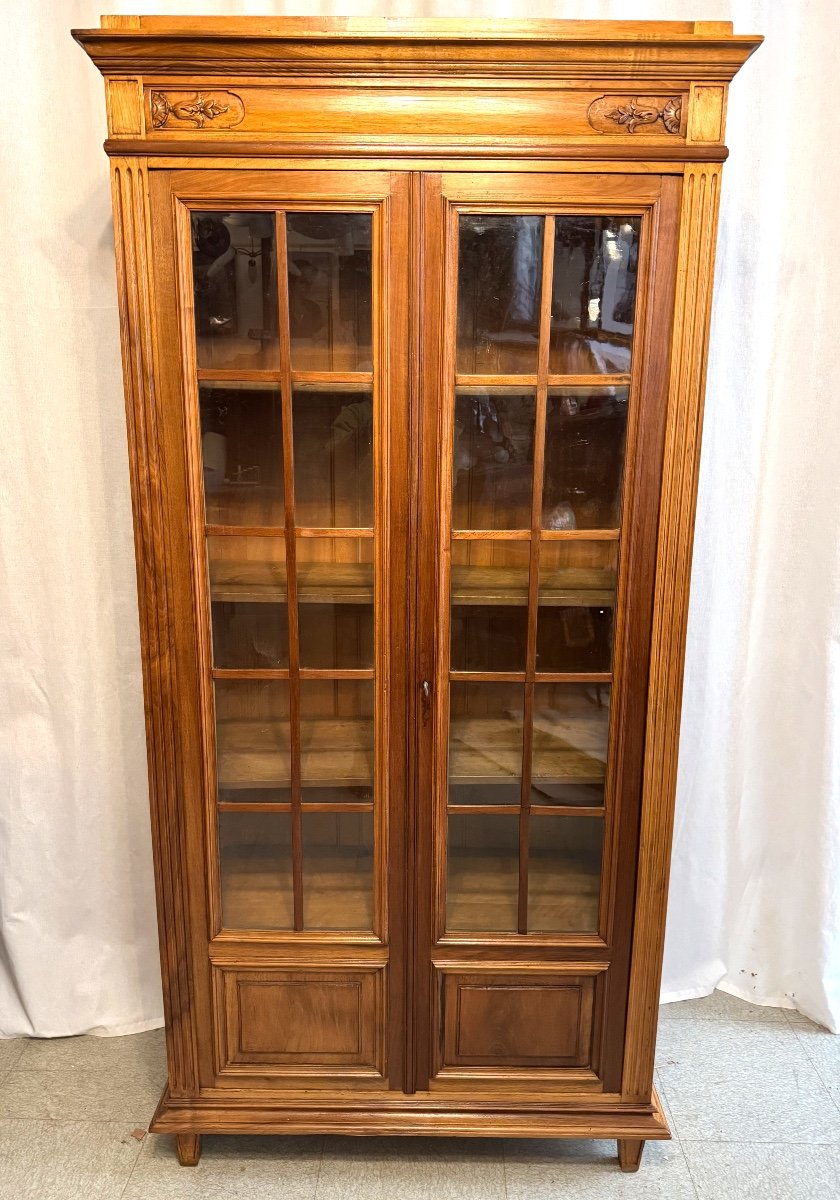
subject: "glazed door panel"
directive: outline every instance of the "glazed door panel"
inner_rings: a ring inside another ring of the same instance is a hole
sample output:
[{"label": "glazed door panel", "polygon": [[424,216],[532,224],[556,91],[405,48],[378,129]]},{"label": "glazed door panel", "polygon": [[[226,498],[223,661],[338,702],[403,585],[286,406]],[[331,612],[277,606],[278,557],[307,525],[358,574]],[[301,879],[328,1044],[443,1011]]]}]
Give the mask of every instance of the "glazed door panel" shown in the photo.
[{"label": "glazed door panel", "polygon": [[157,174],[154,199],[163,415],[173,453],[172,531],[182,547],[173,584],[178,666],[194,683],[182,689],[189,764],[184,793],[184,823],[199,996],[207,1029],[202,1081],[214,1086],[400,1087],[402,1079],[403,874],[404,795],[407,496],[391,482],[406,472],[406,283],[387,265],[405,254],[407,177],[385,173],[232,172]]},{"label": "glazed door panel", "polygon": [[428,372],[439,380],[424,412],[423,527],[420,552],[421,678],[429,683],[420,749],[418,808],[421,895],[418,1002],[429,1015],[418,1049],[417,1084],[449,1089],[493,1084],[619,1089],[638,836],[646,693],[673,270],[673,240],[679,183],[649,176],[429,175],[424,179],[425,349]]}]

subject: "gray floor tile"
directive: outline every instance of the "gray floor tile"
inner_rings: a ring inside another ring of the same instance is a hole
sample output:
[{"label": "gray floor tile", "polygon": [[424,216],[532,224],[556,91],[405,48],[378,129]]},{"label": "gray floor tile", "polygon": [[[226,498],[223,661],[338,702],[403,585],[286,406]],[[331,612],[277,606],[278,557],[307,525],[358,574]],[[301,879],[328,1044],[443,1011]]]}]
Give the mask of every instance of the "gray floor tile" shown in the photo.
[{"label": "gray floor tile", "polygon": [[159,1029],[138,1034],[120,1037],[82,1036],[50,1039],[44,1038],[21,1039],[22,1053],[16,1065],[18,1069],[69,1071],[132,1066],[147,1066],[165,1073],[165,1044],[164,1031]]},{"label": "gray floor tile", "polygon": [[660,1021],[693,1019],[739,1021],[746,1021],[752,1023],[766,1023],[785,1024],[785,1010],[774,1007],[761,1006],[748,1003],[727,993],[716,990],[710,996],[660,1005]]},{"label": "gray floor tile", "polygon": [[156,1031],[118,1038],[79,1037],[56,1039],[23,1039],[22,1049],[15,1065],[0,1082],[0,1117],[69,1120],[123,1120],[146,1126],[154,1111],[164,1087],[166,1072],[163,1031]]},{"label": "gray floor tile", "polygon": [[699,1200],[835,1200],[840,1194],[840,1149],[830,1146],[790,1145],[743,1143],[722,1144],[686,1142],[684,1149]]},{"label": "gray floor tile", "polygon": [[618,1165],[615,1141],[521,1141],[510,1139],[505,1143],[505,1161],[507,1200],[555,1200],[562,1196],[574,1196],[575,1200],[606,1200],[611,1197],[634,1197],[641,1200],[696,1200],[696,1193],[680,1145],[676,1142],[647,1142],[639,1173],[623,1174]]},{"label": "gray floor tile", "polygon": [[0,1040],[0,1082],[18,1062],[25,1046],[25,1039],[10,1039]]},{"label": "gray floor tile", "polygon": [[391,1200],[396,1195],[402,1200],[505,1200],[503,1144],[499,1139],[406,1138],[326,1138],[316,1200]]},{"label": "gray floor tile", "polygon": [[834,1034],[798,1013],[789,1014],[789,1024],[803,1048],[835,1102],[840,1108],[840,1035]]},{"label": "gray floor tile", "polygon": [[140,1067],[130,1063],[125,1066],[114,1064],[109,1069],[52,1071],[12,1069],[0,1085],[0,1117],[62,1120],[121,1120],[144,1126],[148,1124],[162,1093],[166,1073],[158,1066]]},{"label": "gray floor tile", "polygon": [[657,1055],[657,1072],[673,1122],[672,1131],[683,1140],[840,1143],[840,1109],[834,1106],[827,1090],[793,1030],[786,1025],[737,1022],[694,1020],[661,1022]]},{"label": "gray floor tile", "polygon": [[121,1200],[272,1200],[314,1200],[323,1143],[321,1138],[239,1136],[235,1137],[204,1136],[200,1161],[196,1167],[181,1167],[177,1160],[173,1138],[149,1134]]},{"label": "gray floor tile", "polygon": [[120,1200],[124,1187],[141,1149],[141,1142],[132,1136],[131,1125],[121,1122],[86,1123],[77,1121],[68,1123],[36,1120],[0,1120],[0,1200]]}]

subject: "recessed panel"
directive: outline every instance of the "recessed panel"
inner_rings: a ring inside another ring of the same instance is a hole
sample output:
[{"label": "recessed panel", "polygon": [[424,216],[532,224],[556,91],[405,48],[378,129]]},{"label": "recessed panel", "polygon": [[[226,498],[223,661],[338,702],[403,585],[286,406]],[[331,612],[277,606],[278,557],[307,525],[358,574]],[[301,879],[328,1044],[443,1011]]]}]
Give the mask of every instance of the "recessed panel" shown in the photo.
[{"label": "recessed panel", "polygon": [[302,965],[298,967],[264,969],[239,967],[215,969],[215,991],[223,1037],[222,1073],[243,1075],[258,1070],[262,1074],[309,1076],[313,1082],[339,1074],[380,1077],[384,1063],[384,970],[381,966],[331,967]]},{"label": "recessed panel", "polygon": [[591,973],[540,968],[534,964],[527,967],[459,969],[440,967],[437,980],[441,991],[443,1033],[442,1068],[456,1073],[458,1068],[481,1068],[490,1076],[496,1071],[539,1074],[540,1070],[589,1066],[591,1061],[591,1041],[595,972]]}]

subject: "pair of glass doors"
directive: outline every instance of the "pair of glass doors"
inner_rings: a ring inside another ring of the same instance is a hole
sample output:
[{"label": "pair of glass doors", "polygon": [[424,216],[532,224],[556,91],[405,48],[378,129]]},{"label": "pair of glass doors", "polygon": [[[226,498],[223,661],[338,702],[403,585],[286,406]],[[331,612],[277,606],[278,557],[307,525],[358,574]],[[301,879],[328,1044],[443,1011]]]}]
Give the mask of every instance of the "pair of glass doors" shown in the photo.
[{"label": "pair of glass doors", "polygon": [[654,266],[664,180],[647,176],[478,173],[204,171],[175,174],[179,308],[198,687],[201,698],[210,938],[394,946],[424,963],[449,947],[503,947],[511,957],[585,951],[626,967],[636,847],[664,379],[662,336],[655,351],[650,321],[668,307]]}]

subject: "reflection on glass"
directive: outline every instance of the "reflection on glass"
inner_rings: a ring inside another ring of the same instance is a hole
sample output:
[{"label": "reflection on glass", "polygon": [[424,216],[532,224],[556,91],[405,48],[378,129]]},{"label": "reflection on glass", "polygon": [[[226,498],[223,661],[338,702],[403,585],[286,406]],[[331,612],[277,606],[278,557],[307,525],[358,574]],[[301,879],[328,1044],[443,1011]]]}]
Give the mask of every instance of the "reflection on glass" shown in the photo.
[{"label": "reflection on glass", "polygon": [[219,817],[219,852],[223,927],[230,929],[288,930],[293,928],[293,908],[291,824],[289,815],[284,813],[220,812]]},{"label": "reflection on glass", "polygon": [[193,212],[191,220],[194,299],[198,366],[205,368],[277,369],[278,364],[278,335],[275,230],[274,213],[238,212]]},{"label": "reflection on glass", "polygon": [[454,419],[452,527],[456,529],[527,529],[530,525],[534,434],[535,399],[533,394],[509,389],[480,390],[470,387],[457,389]]},{"label": "reflection on glass", "polygon": [[603,388],[549,388],[547,403],[545,463],[542,528],[556,530],[618,527],[627,420],[628,392],[626,387]]},{"label": "reflection on glass", "polygon": [[206,521],[211,524],[262,525],[282,526],[284,520],[282,423],[280,393],[275,384],[205,382],[200,385],[199,398]]},{"label": "reflection on glass", "polygon": [[553,271],[551,331],[549,369],[554,374],[581,374],[626,373],[629,369],[635,307],[640,217],[558,216],[556,220]]},{"label": "reflection on glass", "polygon": [[451,815],[448,819],[448,865],[446,931],[516,932],[518,916],[518,816],[480,813],[473,815]]},{"label": "reflection on glass", "polygon": [[451,542],[451,669],[467,671],[524,671],[526,663],[529,542],[465,540]]},{"label": "reflection on glass", "polygon": [[207,541],[213,648],[213,666],[217,668],[288,668],[288,623],[284,540],[280,537],[210,536]]},{"label": "reflection on glass", "polygon": [[603,833],[603,820],[598,817],[553,817],[533,810],[530,826],[528,885],[528,932],[565,933],[592,933],[597,931]]},{"label": "reflection on glass", "polygon": [[317,930],[372,932],[373,925],[373,813],[304,813],[302,820],[304,920],[304,929]]},{"label": "reflection on glass", "polygon": [[335,371],[368,371],[372,370],[371,311],[371,256],[372,218],[370,213],[319,213],[287,212],[286,217],[291,353],[292,368],[296,370]]},{"label": "reflection on glass", "polygon": [[543,218],[536,216],[461,214],[459,226],[457,349],[457,369],[460,373],[481,374],[534,374],[537,369]]},{"label": "reflection on glass", "polygon": [[317,538],[297,538],[297,572],[300,661],[302,668],[347,669],[372,668],[374,658],[374,540],[370,538]]},{"label": "reflection on glass", "polygon": [[295,387],[293,398],[293,428],[296,522],[298,526],[322,527],[371,528],[373,520],[373,408],[370,390],[326,390],[312,385]]},{"label": "reflection on glass", "polygon": [[449,804],[476,803],[518,803],[522,763],[524,684],[492,682],[452,682],[450,686]]},{"label": "reflection on glass", "polygon": [[367,680],[302,680],[300,687],[301,719],[301,775],[303,803],[366,802],[373,799],[374,759],[374,684]]},{"label": "reflection on glass", "polygon": [[215,687],[217,777],[220,798],[223,791],[232,790],[288,787],[291,778],[289,708],[289,686],[286,680],[216,680]]},{"label": "reflection on glass", "polygon": [[536,660],[536,671],[610,672],[612,662],[613,624],[617,546],[616,542],[575,540],[561,542],[543,541],[540,551]]},{"label": "reflection on glass", "polygon": [[532,761],[532,804],[564,805],[571,804],[602,805],[609,729],[610,686],[598,684],[538,684],[534,687],[534,715]]}]

